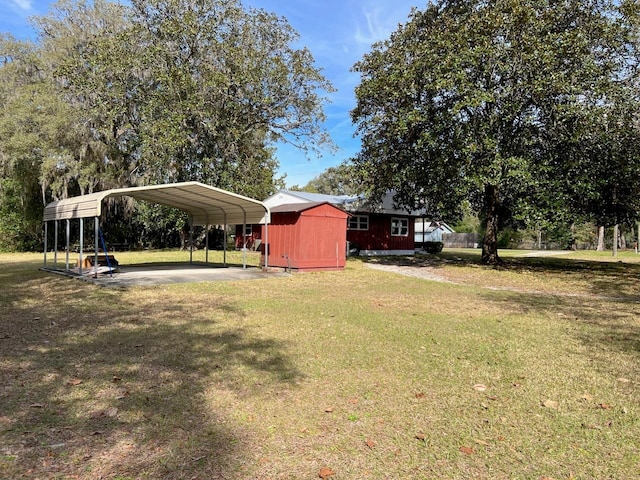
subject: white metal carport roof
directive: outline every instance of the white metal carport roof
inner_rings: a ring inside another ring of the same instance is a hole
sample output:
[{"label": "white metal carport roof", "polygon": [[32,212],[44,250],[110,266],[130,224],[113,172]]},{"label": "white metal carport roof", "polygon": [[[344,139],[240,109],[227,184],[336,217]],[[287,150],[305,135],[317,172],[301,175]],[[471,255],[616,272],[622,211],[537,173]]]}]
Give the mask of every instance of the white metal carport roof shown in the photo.
[{"label": "white metal carport roof", "polygon": [[269,209],[262,202],[197,182],[185,182],[171,184],[113,189],[56,201],[47,205],[44,210],[44,221],[100,217],[103,202],[106,198],[126,196],[180,209],[188,213],[192,218],[193,225],[236,224],[248,224],[269,223],[270,219]]}]

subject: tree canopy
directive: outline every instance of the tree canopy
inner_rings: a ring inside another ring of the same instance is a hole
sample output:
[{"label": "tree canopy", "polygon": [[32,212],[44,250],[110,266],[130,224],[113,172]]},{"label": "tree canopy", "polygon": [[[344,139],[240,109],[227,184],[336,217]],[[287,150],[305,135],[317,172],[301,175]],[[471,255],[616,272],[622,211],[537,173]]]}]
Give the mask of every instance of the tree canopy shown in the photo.
[{"label": "tree canopy", "polygon": [[[304,152],[318,151],[333,145],[322,125],[325,96],[333,87],[314,64],[310,50],[296,46],[299,37],[285,19],[260,9],[245,9],[239,0],[133,0],[129,6],[106,0],[60,0],[46,16],[33,19],[39,39],[35,42],[19,42],[7,35],[0,37],[0,174],[0,212],[20,204],[21,214],[28,212],[30,245],[39,242],[42,205],[50,200],[115,187],[195,180],[255,198],[265,198],[284,183],[276,175],[275,143],[289,142]],[[0,227],[0,248],[26,248],[13,240],[26,235],[25,227],[3,217]]]},{"label": "tree canopy", "polygon": [[312,179],[303,187],[297,186],[292,187],[292,190],[296,190],[331,195],[354,195],[360,193],[361,186],[360,186],[357,174],[354,170],[354,166],[347,162],[331,167]]},{"label": "tree canopy", "polygon": [[[636,172],[640,160],[633,144],[638,134],[638,68],[640,60],[639,6],[635,1],[519,0],[439,0],[422,11],[414,9],[408,21],[384,41],[376,44],[353,69],[361,75],[352,116],[362,141],[362,150],[352,161],[374,195],[392,189],[397,191],[396,202],[411,208],[424,208],[435,217],[455,218],[466,199],[482,209],[485,225],[483,260],[489,263],[497,262],[497,233],[501,225],[516,220],[531,224],[579,214],[592,215],[605,204],[611,187],[595,173],[604,170],[608,179],[614,179],[620,185],[630,180],[632,188],[618,192],[618,202],[623,198],[628,205],[638,201],[639,177],[627,172]],[[606,132],[614,125],[625,126],[615,138]],[[589,204],[580,200],[586,195],[592,200]]]}]

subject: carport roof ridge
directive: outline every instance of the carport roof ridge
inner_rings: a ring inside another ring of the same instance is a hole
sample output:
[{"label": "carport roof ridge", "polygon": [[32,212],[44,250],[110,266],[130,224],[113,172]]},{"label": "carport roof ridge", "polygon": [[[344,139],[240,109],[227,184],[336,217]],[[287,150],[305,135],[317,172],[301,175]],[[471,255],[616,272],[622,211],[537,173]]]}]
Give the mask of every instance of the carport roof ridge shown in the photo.
[{"label": "carport roof ridge", "polygon": [[257,200],[220,189],[198,182],[183,182],[169,184],[113,189],[65,199],[52,202],[45,207],[43,221],[47,221],[96,217],[100,217],[103,200],[112,197],[128,196],[133,198],[180,209],[192,215],[194,225],[200,225],[258,223],[268,223],[270,219],[270,212],[267,206]]}]

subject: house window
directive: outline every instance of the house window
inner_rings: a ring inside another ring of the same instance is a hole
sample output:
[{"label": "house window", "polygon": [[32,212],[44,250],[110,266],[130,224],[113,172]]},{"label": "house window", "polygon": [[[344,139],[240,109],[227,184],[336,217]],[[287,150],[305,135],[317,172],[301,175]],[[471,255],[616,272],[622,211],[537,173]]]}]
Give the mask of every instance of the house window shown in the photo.
[{"label": "house window", "polygon": [[369,217],[365,215],[354,215],[349,217],[348,224],[348,230],[369,230]]},{"label": "house window", "polygon": [[247,224],[246,226],[245,224],[244,236],[251,236],[252,234],[252,226],[251,224]]},{"label": "house window", "polygon": [[408,236],[408,218],[397,218],[395,217],[391,219],[391,236]]}]

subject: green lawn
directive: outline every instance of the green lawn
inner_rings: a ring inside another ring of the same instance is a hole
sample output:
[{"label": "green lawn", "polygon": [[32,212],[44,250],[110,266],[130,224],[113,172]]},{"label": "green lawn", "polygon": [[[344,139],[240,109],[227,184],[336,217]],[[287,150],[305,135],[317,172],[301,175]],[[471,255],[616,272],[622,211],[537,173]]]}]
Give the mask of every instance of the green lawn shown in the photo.
[{"label": "green lawn", "polygon": [[[640,285],[640,256],[625,253],[616,259],[572,254],[529,259],[502,252],[506,263],[494,269],[477,264],[478,251],[460,251],[407,259],[375,259],[379,263],[400,263],[430,270],[452,283],[435,282],[369,268],[363,260],[350,258],[345,271],[301,274],[264,280],[110,289],[40,271],[41,254],[0,254],[0,479],[314,479],[324,466],[335,473],[330,479],[519,479],[640,479]],[[115,254],[126,263],[144,262],[157,252]],[[182,253],[163,252],[162,261],[176,260]]]}]

